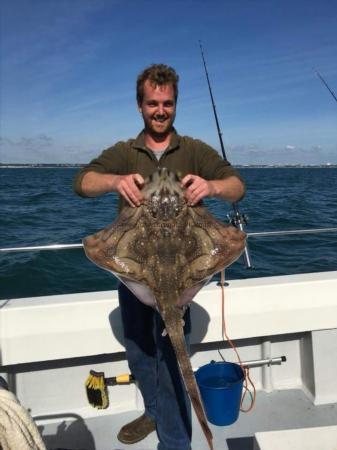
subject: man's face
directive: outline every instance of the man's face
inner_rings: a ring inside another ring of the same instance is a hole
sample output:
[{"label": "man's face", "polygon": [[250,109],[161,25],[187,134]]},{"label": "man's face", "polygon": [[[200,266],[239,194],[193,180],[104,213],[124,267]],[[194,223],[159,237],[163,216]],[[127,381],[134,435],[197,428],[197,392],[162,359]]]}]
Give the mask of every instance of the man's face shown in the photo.
[{"label": "man's face", "polygon": [[164,85],[155,87],[151,85],[150,81],[146,80],[144,84],[144,95],[142,103],[138,105],[141,113],[143,117],[146,131],[153,135],[164,136],[170,132],[175,118],[176,110],[176,104],[174,90],[171,84]]}]

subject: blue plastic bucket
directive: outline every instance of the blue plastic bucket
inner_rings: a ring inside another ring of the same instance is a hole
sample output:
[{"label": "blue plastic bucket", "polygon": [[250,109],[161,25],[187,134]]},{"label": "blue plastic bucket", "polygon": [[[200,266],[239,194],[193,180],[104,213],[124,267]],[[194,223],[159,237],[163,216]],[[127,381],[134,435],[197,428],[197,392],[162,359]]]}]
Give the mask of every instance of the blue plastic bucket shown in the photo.
[{"label": "blue plastic bucket", "polygon": [[204,405],[207,417],[210,423],[220,426],[229,425],[235,422],[239,415],[241,401],[244,376],[242,369],[238,364],[226,362],[212,362],[199,368],[195,374],[196,379]]}]

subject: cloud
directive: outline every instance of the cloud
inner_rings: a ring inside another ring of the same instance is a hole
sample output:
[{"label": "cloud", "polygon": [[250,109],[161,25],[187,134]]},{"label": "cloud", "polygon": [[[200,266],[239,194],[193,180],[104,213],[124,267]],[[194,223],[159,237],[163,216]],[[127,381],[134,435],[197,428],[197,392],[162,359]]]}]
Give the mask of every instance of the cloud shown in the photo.
[{"label": "cloud", "polygon": [[5,163],[10,162],[18,163],[19,162],[25,163],[30,162],[33,160],[40,160],[51,156],[51,151],[54,145],[53,139],[45,134],[41,134],[34,137],[21,137],[20,139],[16,140],[5,138],[0,138],[0,148],[1,162]]},{"label": "cloud", "polygon": [[53,137],[42,134],[31,137],[24,136],[17,140],[9,139],[5,137],[0,138],[0,163],[14,163],[16,164],[23,163],[84,163],[88,161],[98,154],[97,148],[93,148],[88,145],[87,146],[67,143],[66,144],[56,141]]},{"label": "cloud", "polygon": [[246,145],[231,146],[228,148],[229,152],[228,157],[233,164],[254,165],[265,164],[267,165],[298,164],[317,165],[330,163],[333,164],[337,164],[337,146],[332,147],[317,145],[302,147],[291,145],[269,147],[265,146],[259,146],[255,144],[250,144]]},{"label": "cloud", "polygon": [[[85,163],[89,161],[100,153],[102,149],[107,147],[111,143],[107,142],[85,143],[76,141],[76,143],[66,142],[61,142],[50,136],[45,134],[41,134],[36,136],[23,136],[19,139],[15,140],[6,138],[0,138],[0,162],[5,163]],[[337,164],[337,146],[324,146],[319,144],[306,146],[298,146],[287,144],[283,146],[274,146],[260,145],[257,143],[249,143],[247,144],[234,145],[226,147],[226,153],[229,160],[232,164],[253,165],[266,164],[264,165],[301,164]]]}]

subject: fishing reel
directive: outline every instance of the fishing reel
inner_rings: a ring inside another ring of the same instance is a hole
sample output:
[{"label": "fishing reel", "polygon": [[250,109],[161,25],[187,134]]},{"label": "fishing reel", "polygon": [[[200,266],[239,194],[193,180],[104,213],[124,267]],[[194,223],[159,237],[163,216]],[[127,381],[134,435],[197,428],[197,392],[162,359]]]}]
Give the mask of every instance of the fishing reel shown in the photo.
[{"label": "fishing reel", "polygon": [[244,231],[244,225],[245,227],[248,223],[249,218],[248,217],[245,213],[241,214],[238,209],[231,213],[227,214],[227,216],[229,223],[242,231]]},{"label": "fishing reel", "polygon": [[[245,232],[245,227],[248,223],[248,216],[245,214],[240,212],[238,207],[236,203],[232,204],[233,209],[232,213],[227,214],[227,218],[228,218],[230,224],[239,229],[240,231]],[[249,269],[253,269],[253,266],[251,262],[248,246],[247,242],[246,244],[243,255],[245,263],[246,268]]]}]

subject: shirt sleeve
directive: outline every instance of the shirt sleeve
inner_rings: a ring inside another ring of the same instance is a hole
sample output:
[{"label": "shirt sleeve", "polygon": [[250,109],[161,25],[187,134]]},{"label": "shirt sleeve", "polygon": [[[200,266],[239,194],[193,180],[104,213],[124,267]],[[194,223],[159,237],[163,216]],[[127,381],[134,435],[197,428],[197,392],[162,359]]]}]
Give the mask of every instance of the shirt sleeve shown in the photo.
[{"label": "shirt sleeve", "polygon": [[117,144],[103,151],[98,157],[93,159],[90,163],[84,166],[75,176],[73,183],[73,188],[76,193],[81,196],[86,197],[81,187],[83,177],[87,173],[91,171],[104,174],[105,173],[109,173],[118,175],[126,173],[127,167],[127,150],[123,144],[124,143],[117,143]]}]

